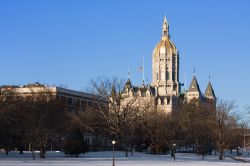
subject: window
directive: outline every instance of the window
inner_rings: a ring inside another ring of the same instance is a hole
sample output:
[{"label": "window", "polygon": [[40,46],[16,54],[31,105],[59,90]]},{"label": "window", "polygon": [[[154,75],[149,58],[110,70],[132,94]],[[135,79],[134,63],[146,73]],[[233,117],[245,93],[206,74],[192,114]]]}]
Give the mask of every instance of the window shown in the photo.
[{"label": "window", "polygon": [[75,106],[77,107],[80,107],[80,100],[78,98],[75,102]]},{"label": "window", "polygon": [[175,72],[173,70],[172,76],[172,80],[175,80]]},{"label": "window", "polygon": [[92,145],[96,145],[95,138],[92,138]]},{"label": "window", "polygon": [[68,105],[72,106],[73,104],[73,99],[71,98],[67,98],[67,105]]},{"label": "window", "polygon": [[85,139],[86,144],[90,145],[89,144],[89,138],[87,136]]},{"label": "window", "polygon": [[170,103],[170,99],[168,97],[167,101],[167,105],[171,104]]},{"label": "window", "polygon": [[62,104],[66,104],[66,97],[62,96],[60,98],[60,103]]},{"label": "window", "polygon": [[164,101],[165,100],[161,99],[161,105],[164,105]]},{"label": "window", "polygon": [[93,103],[90,101],[88,101],[88,107],[91,108],[93,107]]},{"label": "window", "polygon": [[86,110],[87,102],[83,100],[81,102],[81,108],[82,110]]}]

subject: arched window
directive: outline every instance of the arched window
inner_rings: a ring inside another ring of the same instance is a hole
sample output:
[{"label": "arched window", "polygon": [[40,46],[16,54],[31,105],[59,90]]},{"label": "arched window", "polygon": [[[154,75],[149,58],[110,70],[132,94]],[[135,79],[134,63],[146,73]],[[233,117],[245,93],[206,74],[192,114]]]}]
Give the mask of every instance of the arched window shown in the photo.
[{"label": "arched window", "polygon": [[172,75],[172,80],[175,81],[175,72],[173,70]]},{"label": "arched window", "polygon": [[169,80],[169,72],[167,70],[166,75],[166,80]]}]

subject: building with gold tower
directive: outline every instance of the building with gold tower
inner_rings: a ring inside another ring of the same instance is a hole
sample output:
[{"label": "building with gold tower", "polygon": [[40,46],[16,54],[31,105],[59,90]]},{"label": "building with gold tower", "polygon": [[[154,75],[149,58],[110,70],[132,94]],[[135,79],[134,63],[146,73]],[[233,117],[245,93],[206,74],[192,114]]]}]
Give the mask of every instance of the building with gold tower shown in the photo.
[{"label": "building with gold tower", "polygon": [[185,101],[189,102],[195,99],[203,101],[216,101],[216,97],[210,80],[204,94],[203,95],[201,91],[197,80],[195,74],[191,82],[190,87],[187,91],[181,92],[181,84],[179,80],[179,52],[174,43],[170,40],[169,27],[166,17],[164,17],[162,28],[161,40],[157,44],[153,51],[152,58],[152,80],[151,84],[144,85],[144,81],[141,86],[133,86],[130,79],[127,80],[124,93],[129,97],[138,96],[145,98],[147,101],[151,100],[155,109],[157,110],[161,110],[167,113],[171,113],[178,106],[177,104],[180,98]]}]

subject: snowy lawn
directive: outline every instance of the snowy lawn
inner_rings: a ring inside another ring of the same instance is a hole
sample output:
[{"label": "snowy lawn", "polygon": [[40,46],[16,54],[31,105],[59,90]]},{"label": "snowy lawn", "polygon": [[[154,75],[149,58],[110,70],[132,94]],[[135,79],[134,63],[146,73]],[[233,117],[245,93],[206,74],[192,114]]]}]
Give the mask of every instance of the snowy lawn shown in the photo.
[{"label": "snowy lawn", "polygon": [[[19,154],[16,152],[10,152],[7,157],[2,151],[0,154],[0,166],[18,166],[25,165],[29,166],[33,165],[38,166],[36,165],[53,166],[69,166],[73,165],[78,166],[112,166],[112,152],[91,152],[81,155],[77,158],[71,157],[65,157],[63,153],[57,152],[46,152],[46,159],[39,159],[39,153],[36,154],[36,160],[32,160],[30,152],[24,152],[24,154]],[[237,165],[237,166],[242,165],[250,165],[250,163],[244,163],[240,162],[227,158],[222,161],[218,160],[218,156],[206,156],[204,161],[201,157],[194,154],[185,154],[177,153],[175,162],[169,155],[156,155],[140,153],[135,152],[133,156],[129,153],[129,155],[126,159],[124,152],[115,152],[115,159],[116,157],[115,164],[117,166],[184,166],[182,165],[189,166],[195,166],[202,165],[200,166],[221,165],[228,165],[232,166]]]}]

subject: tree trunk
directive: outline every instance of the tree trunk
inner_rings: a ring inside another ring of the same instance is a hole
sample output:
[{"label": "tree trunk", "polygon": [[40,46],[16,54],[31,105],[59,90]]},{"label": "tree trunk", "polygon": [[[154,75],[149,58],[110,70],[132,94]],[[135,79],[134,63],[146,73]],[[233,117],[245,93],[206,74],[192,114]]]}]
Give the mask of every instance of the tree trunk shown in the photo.
[{"label": "tree trunk", "polygon": [[6,146],[5,151],[6,156],[7,156],[9,151],[8,150],[8,146],[7,148]]},{"label": "tree trunk", "polygon": [[224,159],[224,151],[222,147],[220,147],[219,154],[219,159],[222,160]]},{"label": "tree trunk", "polygon": [[35,160],[35,154],[34,147],[33,145],[31,149],[32,153],[32,159]]},{"label": "tree trunk", "polygon": [[45,147],[44,143],[40,143],[40,158],[43,158],[44,160],[45,156]]}]

